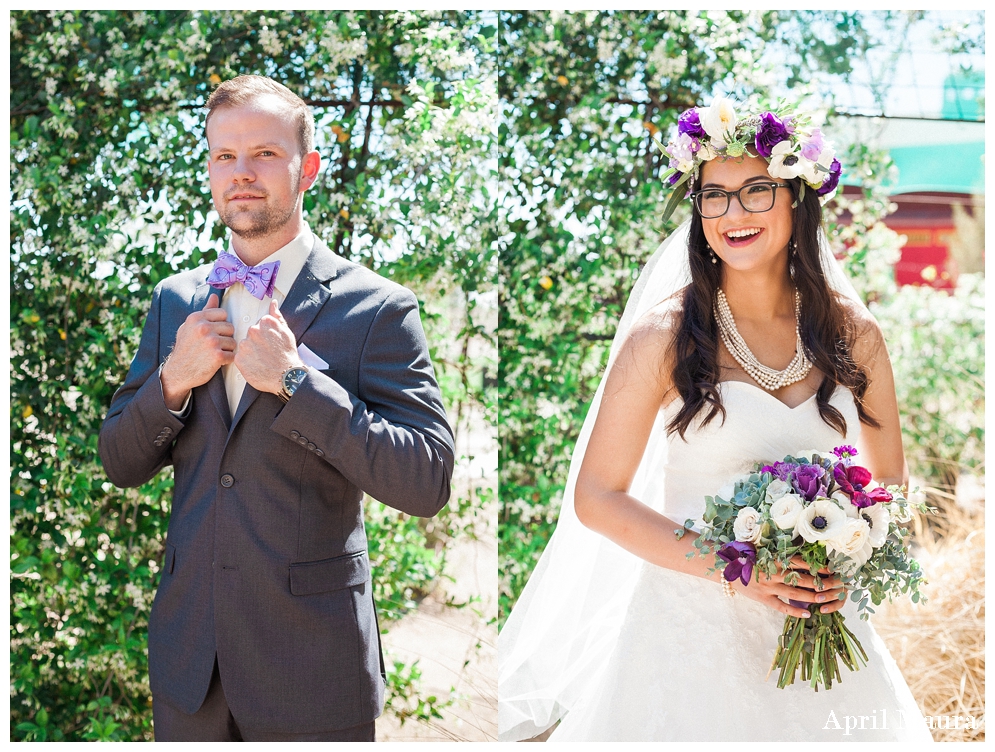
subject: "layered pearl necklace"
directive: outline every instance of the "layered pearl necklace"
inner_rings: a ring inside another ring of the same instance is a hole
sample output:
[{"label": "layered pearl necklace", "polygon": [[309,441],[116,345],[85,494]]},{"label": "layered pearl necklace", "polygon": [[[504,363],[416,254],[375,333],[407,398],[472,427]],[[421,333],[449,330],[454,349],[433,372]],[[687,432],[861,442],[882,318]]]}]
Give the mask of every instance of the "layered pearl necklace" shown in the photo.
[{"label": "layered pearl necklace", "polygon": [[767,391],[773,391],[805,379],[813,366],[805,353],[800,332],[800,295],[796,289],[795,296],[796,340],[796,353],[794,358],[784,370],[778,371],[761,364],[754,355],[745,341],[738,331],[724,292],[718,288],[713,309],[722,341],[735,360],[754,381]]}]

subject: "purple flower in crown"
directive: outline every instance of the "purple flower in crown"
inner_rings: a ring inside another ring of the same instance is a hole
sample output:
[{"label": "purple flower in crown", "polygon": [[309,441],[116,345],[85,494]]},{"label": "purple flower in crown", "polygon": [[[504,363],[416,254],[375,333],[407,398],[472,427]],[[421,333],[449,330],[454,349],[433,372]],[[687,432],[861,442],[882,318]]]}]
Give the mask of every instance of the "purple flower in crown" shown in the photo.
[{"label": "purple flower in crown", "polygon": [[821,496],[825,496],[828,484],[825,469],[819,465],[809,464],[799,466],[793,474],[791,483],[795,490],[808,501],[812,501]]},{"label": "purple flower in crown", "polygon": [[[672,186],[675,185],[681,178],[683,176],[681,172],[675,170],[666,181]],[[677,168],[675,164],[671,164],[670,166]]]},{"label": "purple flower in crown", "polygon": [[758,154],[763,157],[769,159],[773,148],[778,143],[790,138],[790,133],[783,122],[773,112],[765,112],[760,117],[760,124],[755,135],[755,144]]},{"label": "purple flower in crown", "polygon": [[812,162],[818,161],[826,146],[823,136],[819,128],[814,128],[810,135],[801,145],[801,155]]},{"label": "purple flower in crown", "polygon": [[831,164],[829,173],[820,187],[816,191],[818,196],[822,196],[832,192],[837,188],[841,174],[841,165],[838,159],[834,159]]},{"label": "purple flower in crown", "polygon": [[757,554],[755,546],[750,542],[733,541],[723,546],[716,555],[727,562],[722,574],[726,580],[731,582],[738,578],[745,585],[749,584]]},{"label": "purple flower in crown", "polygon": [[705,138],[707,134],[701,124],[697,108],[692,108],[682,112],[678,119],[678,134],[686,134],[691,137],[698,139]]}]

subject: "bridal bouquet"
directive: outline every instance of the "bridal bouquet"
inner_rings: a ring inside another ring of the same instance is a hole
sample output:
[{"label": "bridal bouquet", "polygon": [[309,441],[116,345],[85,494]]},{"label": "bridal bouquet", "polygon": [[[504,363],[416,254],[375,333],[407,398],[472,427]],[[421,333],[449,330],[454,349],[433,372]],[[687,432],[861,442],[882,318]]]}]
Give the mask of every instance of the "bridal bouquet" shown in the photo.
[{"label": "bridal bouquet", "polygon": [[[738,579],[748,586],[752,575],[771,575],[796,567],[800,557],[818,584],[827,571],[840,578],[858,606],[859,617],[866,620],[873,607],[896,593],[908,594],[918,603],[923,576],[917,562],[910,557],[903,525],[912,518],[912,510],[928,511],[927,505],[908,501],[900,487],[875,485],[868,470],[853,463],[857,449],[842,445],[829,452],[807,451],[771,464],[758,464],[753,473],[734,482],[729,499],[707,496],[703,531],[694,544],[701,555],[715,554],[715,566],[710,571],[722,570],[726,581]],[[834,681],[840,681],[839,660],[853,672],[866,663],[867,655],[854,634],[846,627],[842,613],[821,614],[807,602],[789,601],[792,605],[812,610],[810,619],[787,616],[770,671],[779,669],[778,688],[793,684],[798,673],[818,692],[820,684],[829,689]],[[678,537],[696,524],[690,519],[677,531]],[[797,583],[799,576],[788,573],[784,580],[789,586]]]}]

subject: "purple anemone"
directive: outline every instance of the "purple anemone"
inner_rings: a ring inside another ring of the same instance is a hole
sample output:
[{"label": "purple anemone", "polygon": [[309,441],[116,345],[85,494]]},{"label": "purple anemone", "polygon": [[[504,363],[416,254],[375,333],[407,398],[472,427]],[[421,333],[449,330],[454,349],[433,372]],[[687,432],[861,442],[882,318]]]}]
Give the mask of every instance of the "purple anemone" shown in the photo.
[{"label": "purple anemone", "polygon": [[744,585],[748,585],[752,574],[754,564],[756,560],[756,550],[753,544],[748,542],[734,541],[726,544],[717,552],[717,556],[727,562],[723,572],[725,579],[730,582],[739,578]]}]

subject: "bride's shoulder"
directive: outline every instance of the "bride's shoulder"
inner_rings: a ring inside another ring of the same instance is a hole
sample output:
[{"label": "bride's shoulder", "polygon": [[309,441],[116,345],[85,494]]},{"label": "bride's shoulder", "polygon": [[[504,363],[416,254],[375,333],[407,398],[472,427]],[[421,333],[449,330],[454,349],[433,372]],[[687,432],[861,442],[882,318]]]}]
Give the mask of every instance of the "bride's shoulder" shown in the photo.
[{"label": "bride's shoulder", "polygon": [[[632,359],[643,363],[650,362],[657,366],[665,366],[675,336],[680,323],[681,300],[677,297],[665,300],[650,308],[637,319],[627,334],[621,348],[620,357],[627,360]],[[662,373],[667,369],[657,369]]]},{"label": "bride's shoulder", "polygon": [[887,358],[887,348],[883,332],[878,322],[871,312],[864,306],[848,298],[841,298],[841,302],[848,325],[848,329],[851,333],[852,351],[851,356],[856,363],[863,367],[869,367],[882,355]]},{"label": "bride's shoulder", "polygon": [[661,346],[665,349],[669,346],[680,324],[682,306],[682,302],[679,296],[674,296],[658,303],[641,315],[630,330],[629,337],[657,346]]}]

